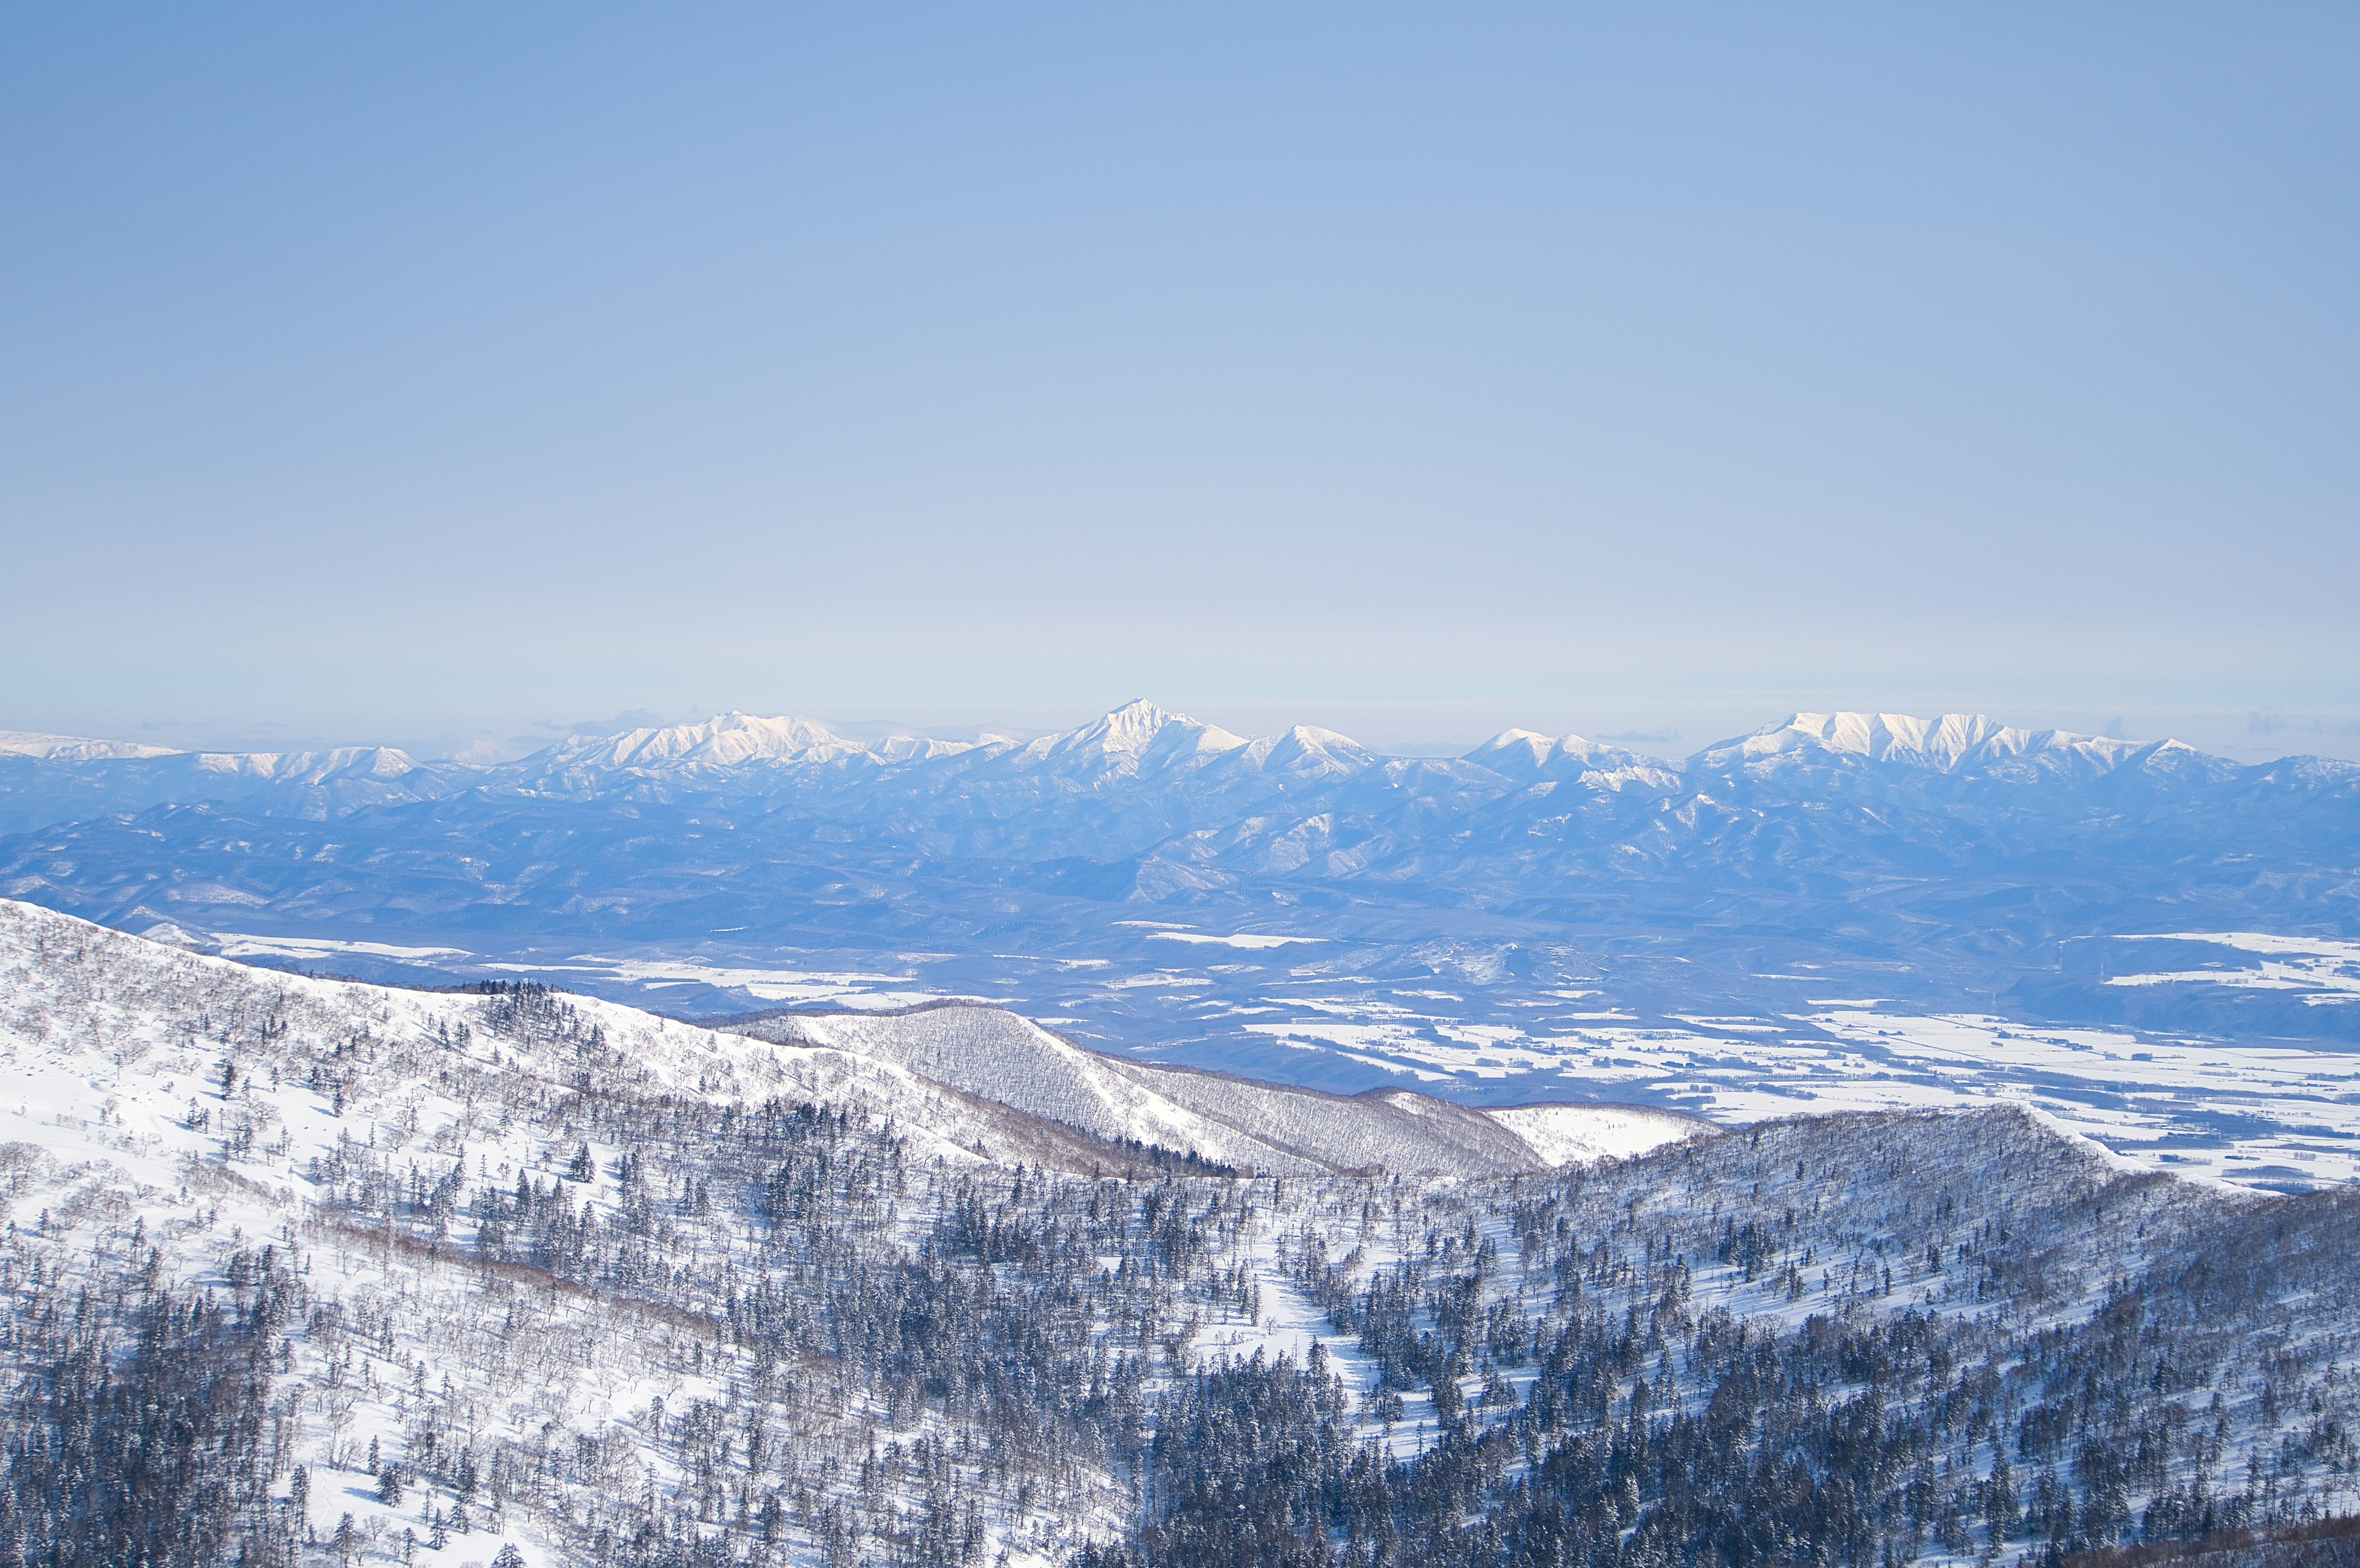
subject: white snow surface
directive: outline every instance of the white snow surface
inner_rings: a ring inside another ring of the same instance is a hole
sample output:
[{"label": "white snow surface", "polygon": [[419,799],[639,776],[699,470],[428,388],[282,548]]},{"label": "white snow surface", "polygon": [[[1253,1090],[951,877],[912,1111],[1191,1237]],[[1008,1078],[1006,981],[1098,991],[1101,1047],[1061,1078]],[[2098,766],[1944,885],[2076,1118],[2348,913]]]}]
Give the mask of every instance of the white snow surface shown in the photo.
[{"label": "white snow surface", "polygon": [[1550,1166],[1560,1166],[1606,1158],[1629,1159],[1674,1142],[1716,1131],[1714,1125],[1701,1118],[1653,1107],[1544,1104],[1495,1109],[1486,1113],[1522,1138]]},{"label": "white snow surface", "polygon": [[776,1018],[746,1026],[767,1038],[825,1046],[903,1067],[916,1075],[1117,1141],[1136,1140],[1247,1170],[1285,1174],[1367,1171],[1486,1176],[1540,1170],[1601,1156],[1628,1156],[1711,1127],[1702,1119],[1639,1106],[1561,1105],[1487,1112],[1392,1087],[1350,1096],[1104,1055],[1083,1048],[1016,1014],[996,1007],[945,1004],[897,1013]]},{"label": "white snow surface", "polygon": [[2219,966],[2112,975],[2104,983],[2112,986],[2191,985],[2300,992],[2307,1005],[2319,1006],[2360,1001],[2360,942],[2252,932],[2228,931],[2144,934],[2119,938],[2126,942],[2177,941],[2207,943],[2256,955],[2257,963],[2244,968]]}]

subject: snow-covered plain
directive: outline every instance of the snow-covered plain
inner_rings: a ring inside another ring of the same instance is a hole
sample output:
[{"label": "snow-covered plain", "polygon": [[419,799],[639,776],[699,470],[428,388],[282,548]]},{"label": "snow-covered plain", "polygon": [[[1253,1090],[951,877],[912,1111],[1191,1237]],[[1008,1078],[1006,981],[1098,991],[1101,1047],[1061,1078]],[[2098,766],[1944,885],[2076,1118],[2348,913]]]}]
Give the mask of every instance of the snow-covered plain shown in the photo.
[{"label": "snow-covered plain", "polygon": [[2257,956],[2257,962],[2239,966],[2217,963],[2202,968],[2150,971],[2108,976],[2106,985],[2117,986],[2187,985],[2285,990],[2300,993],[2307,1006],[2333,1006],[2360,1003],[2360,942],[2319,938],[2243,931],[2158,933],[2120,938],[2125,942],[2203,943]]}]

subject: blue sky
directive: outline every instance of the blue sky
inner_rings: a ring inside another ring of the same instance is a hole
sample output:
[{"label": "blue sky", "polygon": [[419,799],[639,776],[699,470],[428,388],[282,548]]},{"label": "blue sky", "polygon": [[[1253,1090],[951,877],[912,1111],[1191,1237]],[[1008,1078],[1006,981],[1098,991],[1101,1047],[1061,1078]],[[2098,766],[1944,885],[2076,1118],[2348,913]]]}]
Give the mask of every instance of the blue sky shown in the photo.
[{"label": "blue sky", "polygon": [[1797,707],[1961,708],[2241,751],[2360,750],[2360,14],[2348,6],[1248,7],[16,7],[0,19],[0,726],[227,741],[386,738],[447,751],[638,710],[675,716],[728,707],[940,725],[1064,724],[1139,693],[1247,731],[1316,720],[1381,744],[1471,741],[1505,724],[1652,735],[1674,752]]}]

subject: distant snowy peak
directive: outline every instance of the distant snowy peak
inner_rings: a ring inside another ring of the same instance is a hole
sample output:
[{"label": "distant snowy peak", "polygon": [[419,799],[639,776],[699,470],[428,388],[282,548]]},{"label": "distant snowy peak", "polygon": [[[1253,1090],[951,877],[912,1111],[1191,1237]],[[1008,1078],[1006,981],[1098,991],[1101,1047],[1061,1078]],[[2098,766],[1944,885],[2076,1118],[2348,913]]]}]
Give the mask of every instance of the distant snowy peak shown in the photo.
[{"label": "distant snowy peak", "polygon": [[1131,702],[1075,730],[1041,737],[1023,748],[1025,757],[1048,761],[1074,759],[1096,762],[1100,759],[1142,771],[1190,764],[1239,750],[1249,744],[1243,737],[1180,714],[1169,713],[1144,699]]},{"label": "distant snowy peak", "polygon": [[420,771],[423,766],[401,749],[385,746],[354,746],[311,752],[270,753],[202,753],[195,756],[194,766],[200,773],[283,784],[316,785],[343,781],[400,779]]},{"label": "distant snowy peak", "polygon": [[1708,748],[1688,760],[1688,772],[1750,771],[1786,762],[1860,761],[1946,773],[2010,769],[2010,765],[2032,764],[2039,772],[2061,768],[2092,774],[2110,771],[2139,754],[2166,748],[2189,749],[2167,741],[2160,748],[2110,737],[2014,728],[1982,714],[1947,713],[1930,719],[1897,713],[1800,713],[1746,736]]},{"label": "distant snowy peak", "polygon": [[130,742],[0,731],[0,753],[57,763],[104,762],[174,758],[173,767],[189,768],[198,775],[275,783],[317,784],[335,779],[368,779],[386,780],[404,778],[425,766],[404,751],[392,746],[349,746],[293,752],[186,752],[174,748]]},{"label": "distant snowy peak", "polygon": [[1949,771],[1997,738],[2007,750],[2021,752],[2030,736],[1981,714],[1948,713],[1930,720],[1902,713],[1838,712],[1826,713],[1797,713],[1734,743],[1712,749],[1704,755],[1717,763],[1733,750],[1739,763],[1774,756],[1834,753]]},{"label": "distant snowy peak", "polygon": [[811,721],[790,717],[763,718],[732,711],[694,724],[639,728],[610,735],[572,737],[528,758],[519,766],[530,772],[660,770],[738,767],[760,761],[792,761],[864,754],[867,748]]},{"label": "distant snowy peak", "polygon": [[1522,783],[1569,779],[1616,789],[1637,781],[1667,789],[1678,784],[1678,774],[1667,764],[1575,735],[1555,737],[1524,729],[1507,729],[1460,758]]},{"label": "distant snowy peak", "polygon": [[1378,762],[1378,756],[1343,735],[1317,726],[1296,725],[1281,735],[1256,739],[1249,744],[1243,755],[1261,771],[1308,779],[1343,778],[1358,774]]},{"label": "distant snowy peak", "polygon": [[977,742],[947,740],[908,734],[893,734],[865,743],[868,753],[883,761],[895,763],[930,760],[939,757],[958,755],[995,742],[995,737],[982,736]]},{"label": "distant snowy peak", "polygon": [[16,756],[55,762],[132,759],[178,755],[175,748],[127,742],[26,732],[0,731],[0,755]]}]

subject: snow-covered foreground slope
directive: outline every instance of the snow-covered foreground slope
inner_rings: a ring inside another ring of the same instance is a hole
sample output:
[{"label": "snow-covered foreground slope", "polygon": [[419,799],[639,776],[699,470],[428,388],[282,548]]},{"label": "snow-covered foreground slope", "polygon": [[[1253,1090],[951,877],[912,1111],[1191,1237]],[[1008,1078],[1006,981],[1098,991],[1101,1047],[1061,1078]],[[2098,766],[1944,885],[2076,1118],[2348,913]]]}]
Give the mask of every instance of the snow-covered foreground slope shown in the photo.
[{"label": "snow-covered foreground slope", "polygon": [[995,1007],[954,1003],[898,1013],[759,1017],[738,1025],[759,1038],[834,1049],[905,1067],[921,1077],[1005,1103],[1109,1139],[1166,1147],[1242,1170],[1293,1173],[1366,1171],[1487,1176],[1540,1170],[1603,1155],[1626,1156],[1714,1129],[1700,1118],[1639,1106],[1548,1105],[1484,1112],[1398,1089],[1347,1096],[1111,1057],[1084,1049],[1015,1014]]},{"label": "snow-covered foreground slope", "polygon": [[[260,972],[0,902],[0,1548],[86,1538],[100,1561],[388,1563],[880,1564],[1064,1562],[1089,1544],[1132,1568],[1307,1560],[1339,1544],[1402,1564],[1951,1560],[2277,1520],[2351,1506],[2360,1476],[2349,1337],[2360,1290],[2360,1201],[2344,1191],[2269,1198],[2138,1173],[2018,1109],[1804,1118],[1514,1175],[1331,1175],[1366,1146],[1573,1156],[1656,1138],[1646,1117],[1541,1105],[1486,1117],[1406,1094],[1345,1101],[1088,1059],[1048,1035],[1000,1038],[987,1057],[1015,1107],[934,1077],[1011,1020],[975,1009],[814,1021],[789,1041],[717,1033],[532,987],[434,995]],[[1232,1154],[1304,1161],[1286,1175],[1222,1176],[1147,1148],[1136,1129],[1233,1138]]]},{"label": "snow-covered foreground slope", "polygon": [[[270,1459],[278,1519],[296,1531],[389,1561],[476,1521],[535,1561],[615,1561],[595,1513],[503,1507],[492,1456],[557,1452],[584,1485],[628,1476],[628,1499],[680,1492],[683,1435],[665,1423],[706,1421],[733,1387],[723,1367],[735,1254],[709,1192],[751,1170],[665,1168],[665,1136],[712,1157],[735,1148],[781,1156],[769,1197],[781,1205],[832,1199],[858,1214],[864,1243],[889,1267],[925,1228],[923,1203],[897,1220],[916,1171],[934,1187],[978,1169],[1154,1171],[1160,1160],[843,1051],[721,1036],[619,1007],[521,987],[492,996],[407,992],[251,970],[0,900],[0,1167],[13,1223],[0,1288],[50,1300],[61,1287],[226,1293],[275,1339],[257,1346],[279,1375]],[[882,1432],[941,1441],[943,1421],[903,1420],[790,1347],[795,1386],[779,1396],[819,1467],[804,1479],[825,1494]],[[1039,1500],[989,1527],[1002,1545],[1112,1527],[1112,1480],[1054,1452],[1006,1487]],[[556,1268],[593,1232],[619,1236],[624,1256],[595,1283]],[[824,1553],[831,1520],[824,1497],[799,1524],[769,1527]],[[429,1224],[388,1229],[365,1217],[387,1197]],[[502,1542],[459,1541],[444,1562],[487,1558]],[[378,1485],[394,1455],[410,1455],[394,1489]]]}]

